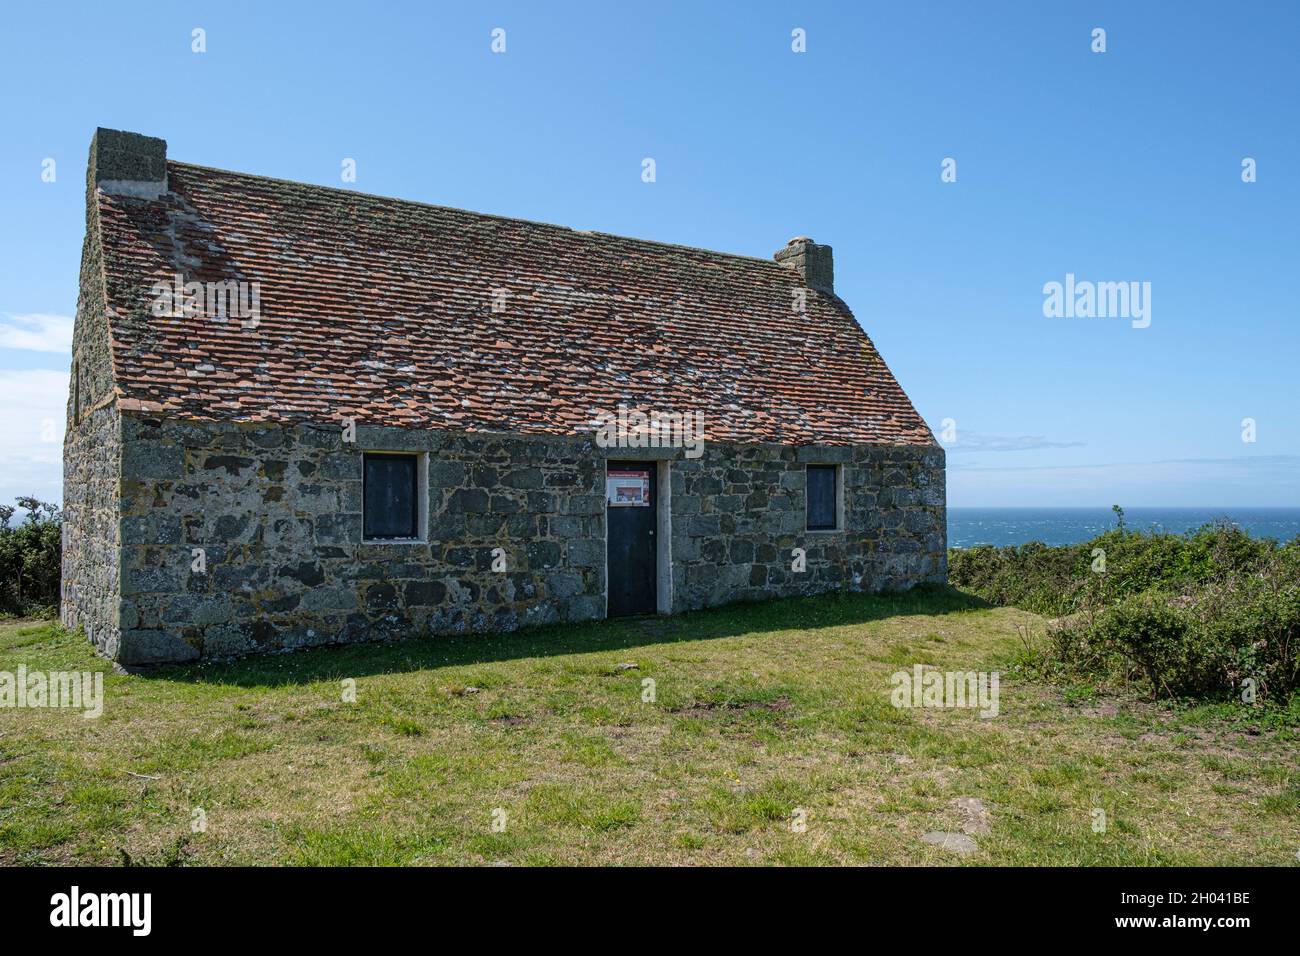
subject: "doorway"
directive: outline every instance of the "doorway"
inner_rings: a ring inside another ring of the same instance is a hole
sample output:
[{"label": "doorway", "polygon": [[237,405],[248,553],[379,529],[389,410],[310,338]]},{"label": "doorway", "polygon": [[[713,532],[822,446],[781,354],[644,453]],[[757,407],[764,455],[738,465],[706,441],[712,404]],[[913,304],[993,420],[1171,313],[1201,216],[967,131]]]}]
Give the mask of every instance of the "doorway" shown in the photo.
[{"label": "doorway", "polygon": [[656,613],[657,608],[658,546],[658,468],[656,462],[636,462],[608,461],[606,480],[608,601],[608,617]]}]

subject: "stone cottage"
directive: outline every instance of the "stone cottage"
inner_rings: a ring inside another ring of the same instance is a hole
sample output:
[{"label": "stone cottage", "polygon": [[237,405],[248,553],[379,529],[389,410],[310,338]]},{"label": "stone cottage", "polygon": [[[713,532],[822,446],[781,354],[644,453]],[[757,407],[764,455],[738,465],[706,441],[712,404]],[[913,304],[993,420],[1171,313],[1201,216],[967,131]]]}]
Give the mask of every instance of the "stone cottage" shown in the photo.
[{"label": "stone cottage", "polygon": [[765,260],[486,215],[173,162],[158,139],[100,128],[90,145],[86,220],[66,435],[62,619],[109,657],[133,666],[416,634],[492,631],[842,589],[896,589],[946,578],[944,453],[847,307],[834,293],[831,247],[796,238]]}]

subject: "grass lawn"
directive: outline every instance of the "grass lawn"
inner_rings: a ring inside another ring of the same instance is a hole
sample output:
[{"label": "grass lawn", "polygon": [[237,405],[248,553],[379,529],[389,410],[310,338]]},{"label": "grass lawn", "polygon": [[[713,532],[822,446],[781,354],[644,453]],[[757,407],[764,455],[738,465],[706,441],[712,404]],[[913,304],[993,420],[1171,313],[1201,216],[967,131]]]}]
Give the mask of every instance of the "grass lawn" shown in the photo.
[{"label": "grass lawn", "polygon": [[[47,622],[0,622],[0,670],[105,670],[104,716],[90,720],[71,710],[0,709],[0,863],[74,863],[531,864],[1296,864],[1300,841],[1300,737],[1286,722],[1240,704],[1185,708],[1018,679],[1009,665],[1024,640],[1041,638],[1043,620],[1015,609],[989,608],[956,590],[932,590],[903,596],[831,596],[725,608],[673,618],[611,621],[493,636],[336,648],[119,676],[80,639]],[[974,710],[893,708],[888,677],[917,663],[949,670],[1001,670],[1000,714],[984,720]],[[922,841],[922,833],[972,831],[979,848],[965,855]],[[983,834],[958,799],[982,800],[989,830]],[[1106,811],[1106,830],[1094,833],[1095,808]],[[655,681],[656,701],[642,701],[646,678]],[[355,681],[355,703],[343,700],[347,678]],[[200,808],[207,831],[191,832]]]}]

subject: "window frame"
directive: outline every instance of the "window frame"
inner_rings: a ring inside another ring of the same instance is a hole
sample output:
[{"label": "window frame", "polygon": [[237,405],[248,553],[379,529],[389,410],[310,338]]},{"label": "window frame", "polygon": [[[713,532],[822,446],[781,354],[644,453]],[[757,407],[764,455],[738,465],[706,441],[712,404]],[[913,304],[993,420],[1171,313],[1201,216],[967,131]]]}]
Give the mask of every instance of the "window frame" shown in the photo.
[{"label": "window frame", "polygon": [[[361,535],[363,544],[418,544],[427,541],[427,475],[426,454],[419,452],[372,449],[362,452],[361,485]],[[384,460],[408,459],[412,461],[412,480],[413,536],[373,536],[367,532],[367,497],[366,492],[368,463],[371,459]]]},{"label": "window frame", "polygon": [[[811,462],[805,465],[805,530],[809,533],[836,533],[843,531],[843,485],[842,468],[840,464]],[[832,475],[831,501],[833,517],[833,524],[828,526],[819,525],[815,526],[811,523],[812,497],[811,484],[807,478],[814,471],[830,471]]]}]

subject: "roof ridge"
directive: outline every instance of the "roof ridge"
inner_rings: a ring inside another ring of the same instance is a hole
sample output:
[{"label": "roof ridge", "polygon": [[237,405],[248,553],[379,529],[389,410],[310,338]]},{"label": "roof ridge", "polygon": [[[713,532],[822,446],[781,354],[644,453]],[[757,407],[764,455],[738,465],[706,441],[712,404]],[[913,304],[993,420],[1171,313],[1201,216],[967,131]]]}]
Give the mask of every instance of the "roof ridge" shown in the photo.
[{"label": "roof ridge", "polygon": [[742,260],[746,262],[757,263],[783,270],[795,278],[797,274],[773,259],[708,248],[586,229],[549,222],[455,207],[335,186],[301,181],[168,159],[166,163],[198,170],[292,186],[323,190],[359,198],[385,201],[537,227],[542,227],[577,234],[615,239],[624,242],[659,248],[672,249]]}]

